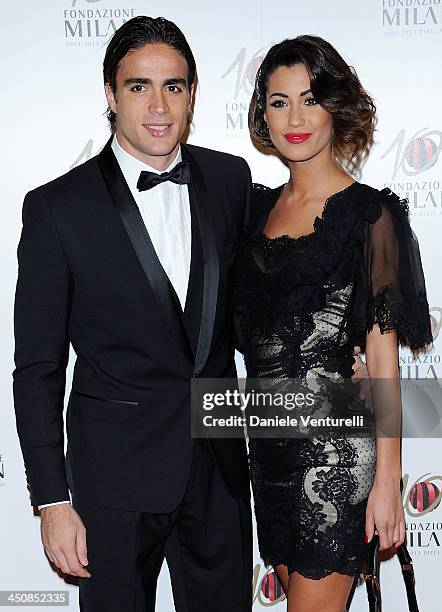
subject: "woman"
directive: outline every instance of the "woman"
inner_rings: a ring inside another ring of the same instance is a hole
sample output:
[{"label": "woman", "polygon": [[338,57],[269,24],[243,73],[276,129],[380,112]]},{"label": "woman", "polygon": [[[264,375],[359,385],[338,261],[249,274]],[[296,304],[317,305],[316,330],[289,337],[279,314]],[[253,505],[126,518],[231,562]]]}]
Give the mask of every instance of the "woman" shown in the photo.
[{"label": "woman", "polygon": [[[271,47],[258,72],[249,114],[250,135],[258,146],[270,147],[290,167],[289,183],[275,189],[256,186],[251,223],[239,255],[236,278],[236,302],[240,343],[249,378],[345,379],[352,376],[353,346],[358,345],[364,349],[370,378],[398,380],[398,341],[416,351],[431,343],[429,313],[417,242],[410,228],[406,203],[385,188],[382,192],[353,180],[374,139],[375,107],[355,73],[331,45],[318,37],[300,36]],[[263,560],[274,566],[287,596],[289,612],[343,612],[354,577],[360,574],[367,556],[368,543],[377,531],[382,550],[404,542],[405,524],[400,488],[401,470],[399,437],[352,438],[324,436],[308,439],[250,439],[250,463],[260,550]],[[393,409],[400,413],[399,394]]]}]

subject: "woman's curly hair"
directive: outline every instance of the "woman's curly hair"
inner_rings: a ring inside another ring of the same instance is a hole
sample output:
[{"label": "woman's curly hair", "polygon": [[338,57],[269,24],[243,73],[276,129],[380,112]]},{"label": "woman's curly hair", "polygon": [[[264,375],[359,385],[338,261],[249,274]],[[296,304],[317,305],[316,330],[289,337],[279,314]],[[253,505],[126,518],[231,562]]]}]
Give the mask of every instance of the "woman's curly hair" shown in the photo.
[{"label": "woman's curly hair", "polygon": [[368,153],[373,142],[376,108],[372,99],[364,89],[354,69],[348,65],[332,45],[320,37],[308,35],[303,35],[292,39],[287,39],[271,47],[263,61],[256,75],[255,88],[249,108],[249,128],[252,140],[257,146],[274,148],[264,117],[266,103],[268,79],[276,69],[283,66],[288,67],[300,64],[304,65],[309,75],[312,94],[320,106],[332,115],[332,153],[339,163],[351,172],[355,172],[360,166]]}]

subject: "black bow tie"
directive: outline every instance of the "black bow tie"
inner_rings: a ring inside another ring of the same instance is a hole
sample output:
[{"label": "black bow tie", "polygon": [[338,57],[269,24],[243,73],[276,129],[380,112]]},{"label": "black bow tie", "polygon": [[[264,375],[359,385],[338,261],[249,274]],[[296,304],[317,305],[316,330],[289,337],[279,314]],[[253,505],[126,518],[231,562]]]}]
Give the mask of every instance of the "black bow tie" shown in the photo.
[{"label": "black bow tie", "polygon": [[145,191],[150,189],[161,183],[168,181],[178,184],[186,184],[190,183],[190,169],[188,161],[182,161],[175,166],[170,172],[165,172],[161,174],[158,174],[154,172],[146,171],[141,171],[137,184],[138,191]]}]

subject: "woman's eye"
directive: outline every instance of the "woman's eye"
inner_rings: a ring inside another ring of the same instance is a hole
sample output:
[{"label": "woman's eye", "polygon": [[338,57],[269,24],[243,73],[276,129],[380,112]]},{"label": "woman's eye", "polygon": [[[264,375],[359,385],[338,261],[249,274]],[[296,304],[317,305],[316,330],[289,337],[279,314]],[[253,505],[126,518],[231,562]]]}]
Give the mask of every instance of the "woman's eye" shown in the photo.
[{"label": "woman's eye", "polygon": [[316,98],[310,97],[306,99],[304,103],[309,106],[313,106],[317,104],[317,103],[315,99]]},{"label": "woman's eye", "polygon": [[270,104],[272,107],[279,108],[283,107],[285,104],[283,100],[276,100],[272,102]]}]

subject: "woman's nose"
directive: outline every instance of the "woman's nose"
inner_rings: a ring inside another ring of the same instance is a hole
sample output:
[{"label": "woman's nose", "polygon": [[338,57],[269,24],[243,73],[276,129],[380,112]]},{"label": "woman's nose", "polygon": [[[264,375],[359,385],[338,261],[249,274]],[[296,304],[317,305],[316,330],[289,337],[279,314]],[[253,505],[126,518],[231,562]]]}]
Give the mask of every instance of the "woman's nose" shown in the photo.
[{"label": "woman's nose", "polygon": [[294,127],[299,127],[305,124],[305,120],[303,116],[302,110],[299,109],[295,107],[293,107],[290,112],[289,120],[289,124]]}]

